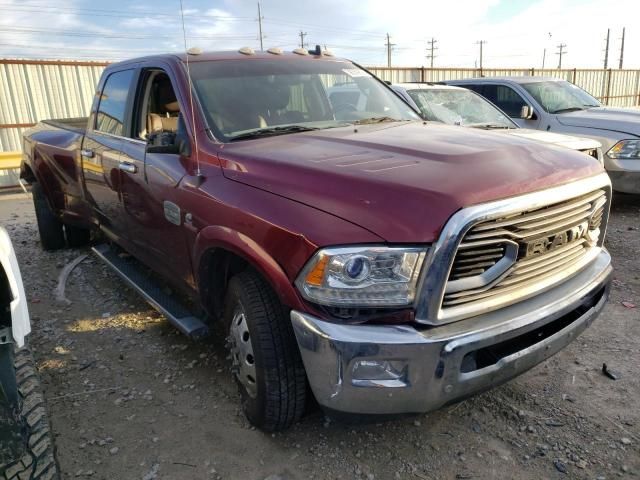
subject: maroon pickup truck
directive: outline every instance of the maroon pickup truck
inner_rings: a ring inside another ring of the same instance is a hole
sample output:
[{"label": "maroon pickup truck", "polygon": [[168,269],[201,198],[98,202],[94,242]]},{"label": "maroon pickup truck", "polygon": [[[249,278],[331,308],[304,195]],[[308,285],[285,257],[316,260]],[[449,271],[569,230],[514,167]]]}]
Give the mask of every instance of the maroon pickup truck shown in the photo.
[{"label": "maroon pickup truck", "polygon": [[424,122],[381,81],[353,63],[319,51],[242,51],[145,57],[110,65],[101,78],[89,118],[41,122],[25,135],[22,177],[31,183],[42,245],[46,250],[87,243],[94,230],[94,251],[186,335],[206,334],[211,321],[223,324],[245,412],[252,423],[265,430],[282,430],[301,417],[309,394],[327,411],[361,414],[390,414],[429,411],[506,381],[561,350],[597,317],[607,299],[612,260],[603,245],[611,197],[610,181],[600,164],[587,155],[518,138]]}]

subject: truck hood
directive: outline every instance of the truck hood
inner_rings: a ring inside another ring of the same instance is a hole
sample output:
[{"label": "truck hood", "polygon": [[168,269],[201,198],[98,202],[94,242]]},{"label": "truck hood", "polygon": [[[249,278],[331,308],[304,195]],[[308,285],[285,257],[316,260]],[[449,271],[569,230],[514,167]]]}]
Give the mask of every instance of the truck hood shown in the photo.
[{"label": "truck hood", "polygon": [[568,135],[529,129],[521,128],[516,128],[512,129],[506,130],[503,131],[512,135],[533,140],[560,146],[574,150],[582,150],[593,149],[601,147],[600,142],[589,138],[572,136]]},{"label": "truck hood", "polygon": [[557,115],[557,120],[562,124],[568,126],[589,128],[614,131],[629,134],[633,136],[640,136],[640,110],[604,107],[598,107],[584,110],[566,113]]},{"label": "truck hood", "polygon": [[582,154],[565,149],[503,134],[419,122],[397,123],[390,124],[344,127],[243,141],[223,145],[219,153],[224,175],[229,178],[314,207],[359,225],[389,242],[417,243],[434,241],[449,217],[462,207],[543,189],[600,173],[603,169],[598,162]]}]

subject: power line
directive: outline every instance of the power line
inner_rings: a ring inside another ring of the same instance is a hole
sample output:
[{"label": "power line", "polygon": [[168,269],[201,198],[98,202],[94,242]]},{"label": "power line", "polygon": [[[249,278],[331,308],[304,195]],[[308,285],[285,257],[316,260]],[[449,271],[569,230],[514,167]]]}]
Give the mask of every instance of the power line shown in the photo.
[{"label": "power line", "polygon": [[607,69],[608,67],[609,46],[610,40],[610,30],[608,27],[607,31],[606,42],[604,61],[604,69]]},{"label": "power line", "polygon": [[623,69],[624,48],[625,38],[625,27],[623,27],[621,41],[620,53],[619,64],[619,69]]},{"label": "power line", "polygon": [[386,40],[387,60],[387,65],[390,69],[391,65],[391,55],[392,47],[396,44],[392,44],[390,40],[390,36],[388,32],[386,35]]},{"label": "power line", "polygon": [[[81,32],[73,30],[62,30],[34,28],[8,27],[2,27],[2,31],[9,31],[13,33],[20,34],[43,33],[41,34],[68,36],[83,37],[96,37],[120,39],[156,39],[160,38],[169,39],[175,39],[175,35],[163,35],[119,34],[91,32]],[[215,39],[238,40],[256,38],[250,35],[188,35],[188,38],[195,39]]]},{"label": "power line", "polygon": [[435,56],[434,51],[438,49],[439,48],[434,45],[439,41],[432,37],[431,40],[427,41],[427,43],[431,45],[427,48],[427,52],[431,52],[426,55],[426,58],[430,60],[430,68],[433,68],[433,64]]},{"label": "power line", "polygon": [[304,40],[305,36],[307,36],[307,33],[300,30],[299,34],[300,40],[300,48],[304,49],[306,44]]},{"label": "power line", "polygon": [[[177,20],[175,13],[154,13],[140,12],[140,14],[123,12],[116,10],[81,8],[55,7],[48,5],[37,5],[33,4],[23,5],[8,4],[0,3],[0,7],[3,11],[31,13],[36,12],[39,14],[49,14],[72,13],[78,16],[112,17],[131,18],[164,18],[171,17]],[[205,12],[202,14],[185,14],[185,18],[195,18],[204,20],[209,19],[240,20],[245,21],[255,21],[252,17],[224,15],[210,15]],[[47,9],[51,11],[42,11]]]},{"label": "power line", "polygon": [[558,48],[558,52],[556,53],[559,57],[558,69],[561,69],[562,67],[562,57],[563,55],[569,53],[564,50],[567,46],[566,44],[561,43],[556,47]]}]

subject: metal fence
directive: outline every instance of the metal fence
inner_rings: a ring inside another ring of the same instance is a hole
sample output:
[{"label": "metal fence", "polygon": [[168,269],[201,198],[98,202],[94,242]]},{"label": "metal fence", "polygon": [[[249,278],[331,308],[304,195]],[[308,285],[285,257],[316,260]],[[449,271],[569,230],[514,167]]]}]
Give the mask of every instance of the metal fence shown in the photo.
[{"label": "metal fence", "polygon": [[87,116],[95,93],[95,88],[102,72],[107,63],[101,62],[82,62],[15,60],[0,59],[0,151],[20,151],[22,132],[42,119]]},{"label": "metal fence", "polygon": [[395,83],[410,82],[431,82],[478,77],[513,76],[544,76],[561,78],[569,81],[577,85],[593,95],[605,105],[623,107],[640,106],[640,70],[588,69],[490,69],[456,68],[439,68],[415,67],[407,68],[369,67],[370,71],[381,78]]},{"label": "metal fence", "polygon": [[[40,120],[50,118],[87,116],[95,91],[95,87],[104,68],[108,63],[96,62],[14,60],[0,59],[0,151],[20,151],[22,132]],[[537,75],[559,77],[572,82],[594,95],[605,105],[628,107],[640,105],[640,70],[566,69],[499,69],[429,68],[422,67],[402,68],[370,67],[370,71],[385,80],[398,83],[412,81],[432,82],[481,76],[526,75]]]}]

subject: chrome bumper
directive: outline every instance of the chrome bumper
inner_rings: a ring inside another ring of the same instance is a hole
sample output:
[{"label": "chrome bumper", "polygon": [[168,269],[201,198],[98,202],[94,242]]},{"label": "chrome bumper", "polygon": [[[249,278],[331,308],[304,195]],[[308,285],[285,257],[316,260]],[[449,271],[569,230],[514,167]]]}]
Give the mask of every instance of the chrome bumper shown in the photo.
[{"label": "chrome bumper", "polygon": [[[409,325],[347,325],[327,322],[296,311],[291,311],[291,319],[311,387],[318,402],[324,407],[337,411],[362,414],[390,414],[426,412],[500,384],[531,368],[561,350],[584,330],[599,315],[607,299],[612,268],[609,253],[603,249],[599,256],[583,270],[564,283],[542,294],[503,309],[447,325],[419,330]],[[486,361],[497,353],[496,362]]]},{"label": "chrome bumper", "polygon": [[623,171],[609,170],[608,173],[611,179],[613,189],[618,192],[633,194],[640,194],[640,171]]}]

